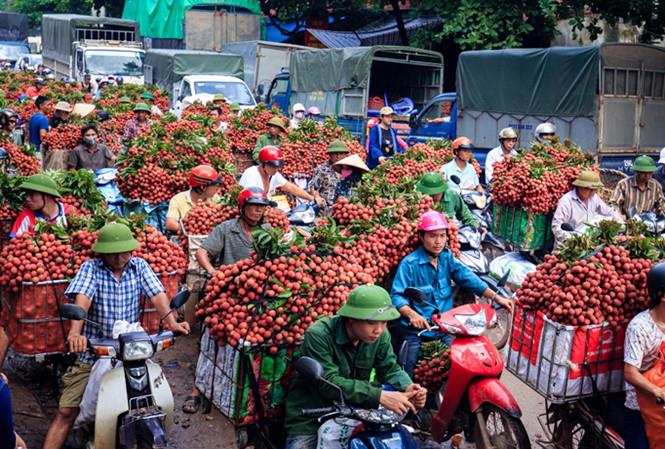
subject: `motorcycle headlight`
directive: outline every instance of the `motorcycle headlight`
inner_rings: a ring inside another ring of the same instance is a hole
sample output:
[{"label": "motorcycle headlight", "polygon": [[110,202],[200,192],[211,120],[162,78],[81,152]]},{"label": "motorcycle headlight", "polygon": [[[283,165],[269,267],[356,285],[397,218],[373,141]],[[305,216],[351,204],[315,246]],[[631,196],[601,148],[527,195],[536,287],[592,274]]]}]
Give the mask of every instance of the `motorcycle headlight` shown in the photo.
[{"label": "motorcycle headlight", "polygon": [[149,358],[154,354],[154,349],[151,340],[144,340],[142,341],[125,342],[123,350],[123,360],[127,361],[144,360]]}]

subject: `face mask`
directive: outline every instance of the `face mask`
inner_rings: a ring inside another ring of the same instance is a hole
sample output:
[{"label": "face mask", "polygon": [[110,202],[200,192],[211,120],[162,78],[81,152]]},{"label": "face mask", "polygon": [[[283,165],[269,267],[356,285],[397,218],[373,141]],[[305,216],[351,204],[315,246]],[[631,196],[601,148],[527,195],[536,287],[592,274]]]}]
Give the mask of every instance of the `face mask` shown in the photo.
[{"label": "face mask", "polygon": [[344,168],[341,170],[341,174],[343,178],[347,178],[353,174],[353,169],[348,168]]},{"label": "face mask", "polygon": [[95,136],[85,136],[84,138],[84,142],[89,145],[93,145],[96,144],[97,140],[97,137]]},{"label": "face mask", "polygon": [[302,119],[304,116],[304,112],[299,111],[295,113],[295,118],[298,119]]}]

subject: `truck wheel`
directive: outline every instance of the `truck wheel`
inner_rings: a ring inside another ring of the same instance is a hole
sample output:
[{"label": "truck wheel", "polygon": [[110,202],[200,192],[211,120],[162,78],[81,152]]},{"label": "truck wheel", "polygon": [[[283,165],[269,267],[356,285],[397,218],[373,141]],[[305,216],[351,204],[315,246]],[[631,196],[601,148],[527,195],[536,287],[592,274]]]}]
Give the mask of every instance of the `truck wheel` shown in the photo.
[{"label": "truck wheel", "polygon": [[[481,407],[476,413],[476,421],[473,427],[473,439],[477,449],[530,449],[531,447],[527,433],[520,419],[513,417],[503,410],[491,404],[485,403]],[[489,447],[486,442],[490,443]]]},{"label": "truck wheel", "polygon": [[249,438],[247,430],[244,428],[238,428],[240,429],[236,429],[236,440],[237,448],[240,449],[244,449],[248,447],[249,443]]}]

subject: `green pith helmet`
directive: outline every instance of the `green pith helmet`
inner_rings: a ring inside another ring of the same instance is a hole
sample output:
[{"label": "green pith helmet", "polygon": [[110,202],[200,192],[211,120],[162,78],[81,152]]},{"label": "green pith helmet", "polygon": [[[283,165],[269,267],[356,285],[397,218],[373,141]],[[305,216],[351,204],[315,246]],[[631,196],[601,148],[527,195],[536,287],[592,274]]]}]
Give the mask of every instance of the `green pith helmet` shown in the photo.
[{"label": "green pith helmet", "polygon": [[433,195],[446,192],[448,188],[447,184],[444,180],[442,175],[436,172],[433,172],[424,174],[416,185],[416,189],[420,192],[427,195]]},{"label": "green pith helmet", "polygon": [[348,153],[349,151],[348,147],[347,146],[344,142],[339,140],[334,140],[336,141],[331,142],[326,152],[327,154],[336,153]]},{"label": "green pith helmet", "polygon": [[92,251],[101,254],[115,254],[133,251],[139,247],[139,243],[135,240],[129,227],[123,224],[117,223],[109,223],[100,229],[98,235],[96,243],[92,247]]},{"label": "green pith helmet", "polygon": [[213,98],[213,102],[218,101],[226,101],[225,95],[217,93],[219,94],[214,94]]},{"label": "green pith helmet", "polygon": [[657,169],[656,165],[652,158],[648,156],[640,156],[635,159],[632,169],[636,172],[647,172],[651,173],[656,171]]},{"label": "green pith helmet", "polygon": [[275,117],[270,118],[270,119],[267,123],[268,127],[273,126],[280,128],[282,131],[286,132],[286,131],[283,120],[280,118],[275,116]]},{"label": "green pith helmet", "polygon": [[231,111],[240,111],[240,105],[237,103],[231,103],[229,107]]},{"label": "green pith helmet", "polygon": [[131,103],[131,99],[127,96],[123,96],[118,99],[119,104],[127,104]]},{"label": "green pith helmet", "polygon": [[362,320],[381,321],[387,321],[399,318],[400,314],[392,303],[389,293],[381,287],[376,285],[363,285],[357,287],[351,291],[345,304],[341,307],[337,313],[340,316]]},{"label": "green pith helmet", "polygon": [[599,174],[595,172],[588,170],[582,170],[578,176],[578,178],[571,184],[574,186],[587,188],[592,189],[598,189],[603,187]]},{"label": "green pith helmet", "polygon": [[19,188],[22,190],[28,190],[47,194],[57,198],[61,196],[58,191],[58,187],[54,180],[48,176],[43,174],[35,174],[26,178],[21,184]]},{"label": "green pith helmet", "polygon": [[145,103],[139,103],[135,105],[133,109],[134,112],[142,111],[150,113],[151,111],[150,107]]},{"label": "green pith helmet", "polygon": [[146,91],[141,94],[140,98],[150,100],[154,100],[154,95],[151,93]]}]

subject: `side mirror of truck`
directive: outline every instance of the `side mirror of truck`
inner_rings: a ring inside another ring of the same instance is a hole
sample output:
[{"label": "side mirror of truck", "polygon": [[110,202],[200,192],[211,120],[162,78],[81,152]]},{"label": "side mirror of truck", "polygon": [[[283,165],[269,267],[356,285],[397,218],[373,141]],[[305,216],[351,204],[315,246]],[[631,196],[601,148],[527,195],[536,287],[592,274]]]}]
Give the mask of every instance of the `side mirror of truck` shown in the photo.
[{"label": "side mirror of truck", "polygon": [[410,114],[409,119],[409,125],[412,129],[417,130],[420,126],[420,125],[417,119],[418,115],[418,110],[416,109]]},{"label": "side mirror of truck", "polygon": [[258,96],[263,96],[265,92],[265,89],[263,84],[259,84],[257,87],[257,92]]}]

